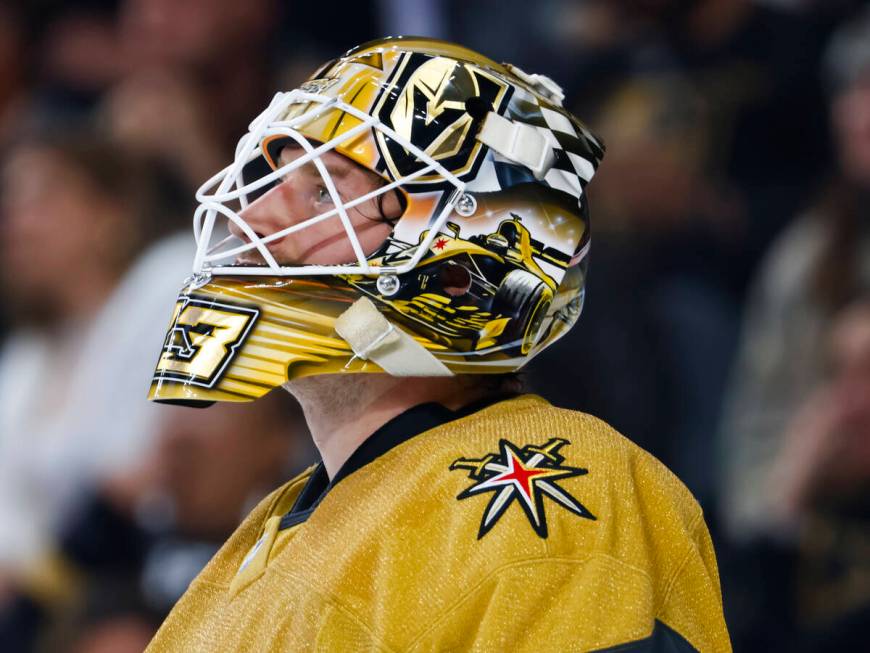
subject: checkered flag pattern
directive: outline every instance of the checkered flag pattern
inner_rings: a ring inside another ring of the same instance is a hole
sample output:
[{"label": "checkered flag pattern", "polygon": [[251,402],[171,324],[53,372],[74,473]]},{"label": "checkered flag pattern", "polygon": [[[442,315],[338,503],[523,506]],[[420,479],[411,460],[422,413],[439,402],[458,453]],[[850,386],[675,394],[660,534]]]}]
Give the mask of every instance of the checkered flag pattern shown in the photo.
[{"label": "checkered flag pattern", "polygon": [[[525,93],[520,97],[515,96],[508,110],[508,116],[511,120],[532,126],[543,138],[551,148],[555,157],[553,164],[542,179],[549,186],[578,198],[582,196],[583,190],[594,174],[604,152],[604,148],[600,141],[581,124],[564,113],[541,105],[536,96],[530,93]],[[535,181],[530,171],[491,149],[483,162],[475,180],[468,186],[469,190],[480,192],[493,192],[527,181]],[[522,106],[525,110],[515,109]]]}]

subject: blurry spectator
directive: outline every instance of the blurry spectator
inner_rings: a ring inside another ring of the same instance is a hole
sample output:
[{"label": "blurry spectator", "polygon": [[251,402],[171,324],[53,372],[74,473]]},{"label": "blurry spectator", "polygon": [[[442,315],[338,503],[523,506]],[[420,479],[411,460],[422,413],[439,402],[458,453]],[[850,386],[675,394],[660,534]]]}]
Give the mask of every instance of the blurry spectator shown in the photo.
[{"label": "blurry spectator", "polygon": [[131,271],[132,280],[118,285],[140,250],[166,221],[150,187],[148,171],[114,145],[85,132],[75,135],[60,132],[24,138],[10,149],[2,169],[2,212],[0,246],[4,299],[14,326],[0,353],[0,542],[0,577],[27,574],[29,563],[39,559],[51,544],[52,529],[75,500],[77,488],[89,478],[134,459],[147,441],[154,408],[141,401],[154,360],[144,351],[144,330],[165,323],[172,306],[150,293],[167,292],[185,273],[179,262],[188,255],[187,246],[173,255],[160,257],[156,268],[146,272],[147,284],[137,278],[138,267]]},{"label": "blurry spectator", "polygon": [[861,508],[870,508],[867,491],[870,487],[870,302],[863,302],[846,309],[834,321],[829,339],[830,378],[825,379],[802,404],[786,430],[782,451],[774,466],[768,491],[773,496],[775,517],[792,528],[800,528],[808,514],[831,507],[836,511],[857,500]]},{"label": "blurry spectator", "polygon": [[[732,379],[719,447],[724,471],[720,502],[733,549],[723,560],[723,594],[736,649],[762,651],[792,640],[786,649],[812,651],[843,650],[866,642],[867,606],[867,518],[866,489],[861,488],[863,450],[869,435],[859,423],[868,391],[860,371],[867,362],[858,344],[867,309],[851,311],[837,323],[841,309],[870,290],[870,223],[866,219],[870,186],[870,14],[867,10],[837,32],[826,55],[826,75],[831,95],[831,124],[838,155],[825,191],[811,211],[798,217],[771,249],[751,292],[735,375]],[[827,378],[832,364],[827,345],[833,333],[833,381]]]},{"label": "blurry spectator", "polygon": [[57,92],[65,95],[67,101],[89,101],[126,72],[127,65],[121,54],[122,45],[117,34],[111,4],[102,6],[88,3],[70,3],[61,7],[51,21],[46,24],[41,45],[41,73],[45,82]]},{"label": "blurry spectator", "polygon": [[795,417],[787,435],[781,458],[776,463],[771,491],[781,497],[780,517],[792,521],[798,529],[798,576],[796,584],[796,610],[803,636],[813,643],[806,650],[845,650],[864,646],[870,633],[870,301],[870,297],[839,314],[834,322],[829,339],[831,376],[820,384]]},{"label": "blurry spectator", "polygon": [[158,439],[134,469],[120,470],[116,476],[104,482],[90,500],[67,518],[59,551],[67,565],[76,569],[81,580],[62,618],[56,619],[44,644],[48,651],[59,642],[74,642],[73,650],[84,652],[135,650],[150,639],[158,623],[245,515],[265,494],[312,462],[311,445],[299,407],[289,394],[277,391],[255,404],[219,404],[206,409],[163,407]]},{"label": "blurry spectator", "polygon": [[[272,36],[280,22],[280,4],[272,0],[253,0],[241,3],[230,0],[90,0],[76,3],[22,3],[18,13],[0,9],[0,37],[0,54],[8,54],[0,65],[0,116],[5,98],[4,83],[12,84],[25,73],[30,73],[31,92],[38,100],[37,109],[50,104],[50,113],[69,119],[84,116],[100,102],[103,92],[130,77],[156,78],[151,87],[162,84],[168,95],[164,103],[172,103],[179,91],[165,83],[166,78],[185,80],[185,97],[195,94],[207,109],[202,118],[212,136],[213,145],[231,146],[245,129],[248,117],[269,100],[266,87],[273,50]],[[32,46],[34,71],[26,70],[19,54],[28,45]],[[148,107],[163,110],[158,117],[169,120],[175,111],[164,111],[152,93]],[[29,41],[19,48],[18,44],[26,32],[18,23],[30,23]],[[185,137],[178,146],[186,147],[189,139]]]},{"label": "blurry spectator", "polygon": [[272,0],[254,0],[244,3],[227,0],[188,0],[182,3],[169,0],[120,0],[121,35],[134,67],[155,68],[171,67],[206,72],[222,64],[251,66],[252,62],[243,60],[245,55],[256,51],[262,53],[268,43],[266,38],[276,17],[277,8]]},{"label": "blurry spectator", "polygon": [[772,503],[769,519],[781,532],[792,535],[788,540],[756,540],[725,567],[723,594],[731,599],[729,623],[736,650],[749,651],[785,650],[806,653],[864,649],[870,630],[870,430],[870,295],[835,315],[822,339],[826,370],[808,396],[795,407],[764,491]]},{"label": "blurry spectator", "polygon": [[[119,11],[119,36],[130,73],[176,76],[191,80],[196,86],[195,94],[206,110],[199,118],[227,153],[246,129],[250,116],[258,114],[269,101],[268,83],[272,36],[278,24],[280,3],[270,0],[184,0],[122,0]],[[191,93],[174,87],[164,78],[162,84],[171,96],[162,102],[169,103],[180,94]],[[174,109],[151,118],[172,120]],[[158,96],[151,92],[150,105],[160,101]],[[179,111],[189,110],[182,105]]]},{"label": "blurry spectator", "polygon": [[101,112],[105,127],[120,145],[162,164],[171,176],[184,182],[186,199],[192,202],[194,190],[224,166],[228,159],[228,148],[223,148],[206,100],[195,84],[180,74],[167,71],[152,71],[130,75],[107,93],[102,103]]},{"label": "blurry spectator", "polygon": [[832,82],[831,120],[839,158],[827,193],[812,211],[796,220],[774,245],[754,286],[749,303],[738,365],[732,382],[729,408],[724,422],[721,446],[725,468],[723,507],[732,536],[745,541],[774,528],[775,496],[768,492],[773,461],[781,454],[788,422],[818,384],[824,372],[823,339],[834,313],[863,289],[870,288],[870,223],[866,219],[870,186],[870,28],[870,13],[866,13],[838,33],[832,44],[827,61]]}]

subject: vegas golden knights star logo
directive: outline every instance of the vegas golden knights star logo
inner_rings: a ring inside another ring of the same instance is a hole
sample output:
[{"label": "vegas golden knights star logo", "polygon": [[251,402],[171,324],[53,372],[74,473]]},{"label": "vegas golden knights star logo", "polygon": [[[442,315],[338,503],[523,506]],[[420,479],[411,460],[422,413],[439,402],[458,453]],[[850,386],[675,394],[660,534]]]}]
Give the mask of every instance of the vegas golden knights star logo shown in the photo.
[{"label": "vegas golden knights star logo", "polygon": [[[473,177],[482,161],[480,154],[482,145],[475,137],[481,121],[466,111],[466,99],[476,97],[478,104],[498,111],[508,99],[510,86],[495,76],[476,66],[443,57],[433,57],[418,53],[410,53],[399,62],[385,91],[378,100],[375,111],[382,122],[390,126],[400,135],[412,142],[461,180],[466,175]],[[381,164],[394,179],[417,172],[427,164],[378,130],[376,136],[382,159]],[[439,173],[434,173],[415,178],[414,183],[445,182]]]},{"label": "vegas golden knights star logo", "polygon": [[259,314],[259,309],[181,295],[176,305],[171,324],[153,379],[174,380],[210,388],[219,380],[237,351],[248,335]]},{"label": "vegas golden knights star logo", "polygon": [[587,474],[588,470],[563,465],[564,459],[557,451],[570,442],[561,438],[553,438],[543,445],[527,445],[521,448],[505,439],[500,439],[500,452],[487,454],[479,459],[459,458],[451,464],[450,470],[463,469],[469,471],[468,476],[477,482],[456,496],[461,500],[483,492],[494,492],[485,510],[478,533],[478,540],[488,533],[515,500],[520,504],[536,534],[545,539],[548,533],[543,500],[544,495],[562,507],[581,517],[592,520],[597,519],[589,510],[555,482],[559,480]]}]

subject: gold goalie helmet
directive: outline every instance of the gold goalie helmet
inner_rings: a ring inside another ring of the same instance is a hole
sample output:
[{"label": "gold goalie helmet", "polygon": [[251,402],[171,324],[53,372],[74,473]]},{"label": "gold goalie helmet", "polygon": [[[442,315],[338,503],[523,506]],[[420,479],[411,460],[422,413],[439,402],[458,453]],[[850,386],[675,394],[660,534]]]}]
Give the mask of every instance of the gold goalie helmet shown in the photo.
[{"label": "gold goalie helmet", "polygon": [[464,47],[427,38],[399,37],[368,43],[323,66],[298,89],[277,94],[237,144],[234,162],[209,180],[199,190],[193,228],[197,246],[192,276],[179,296],[150,389],[150,399],[189,403],[251,400],[292,379],[314,374],[380,372],[401,376],[507,373],[516,370],[570,329],[581,312],[590,239],[585,187],[603,156],[603,145],[562,106],[563,92],[551,79],[490,60]]}]

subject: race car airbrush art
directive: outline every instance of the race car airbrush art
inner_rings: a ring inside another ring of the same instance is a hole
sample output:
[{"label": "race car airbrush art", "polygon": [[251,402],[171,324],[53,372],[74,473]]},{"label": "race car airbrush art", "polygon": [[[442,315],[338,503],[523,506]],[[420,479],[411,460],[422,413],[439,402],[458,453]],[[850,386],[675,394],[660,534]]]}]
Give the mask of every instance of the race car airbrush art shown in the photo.
[{"label": "race car airbrush art", "polygon": [[[393,308],[401,317],[402,322],[417,322],[417,327],[428,332],[432,340],[463,349],[490,349],[500,345],[506,350],[527,354],[534,343],[557,288],[557,282],[543,271],[536,257],[563,270],[571,260],[569,256],[532,238],[518,215],[511,212],[510,218],[500,222],[496,231],[462,239],[459,224],[449,221],[437,235],[412,273],[405,275],[391,288],[378,289],[376,280],[362,276],[346,277],[350,284]],[[417,245],[390,240],[382,257],[374,259],[373,263],[383,267],[398,267],[413,256],[426,239],[428,232],[423,232]]]}]

